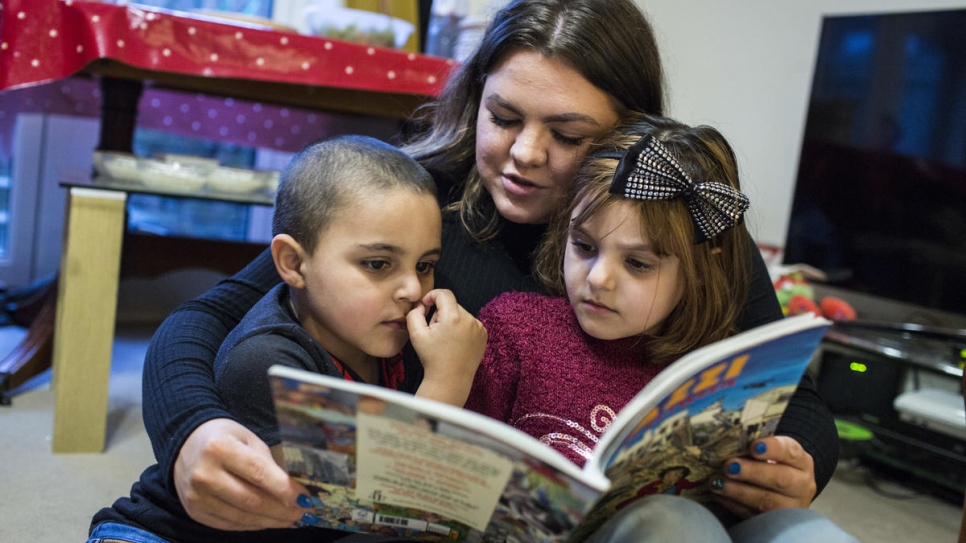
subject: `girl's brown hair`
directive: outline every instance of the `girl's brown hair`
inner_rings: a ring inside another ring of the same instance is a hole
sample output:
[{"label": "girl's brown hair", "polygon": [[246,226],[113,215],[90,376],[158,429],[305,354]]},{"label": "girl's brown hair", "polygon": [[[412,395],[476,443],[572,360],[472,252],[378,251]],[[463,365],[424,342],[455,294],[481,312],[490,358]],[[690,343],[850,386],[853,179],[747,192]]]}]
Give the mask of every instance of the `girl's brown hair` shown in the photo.
[{"label": "girl's brown hair", "polygon": [[[751,239],[743,223],[724,231],[711,241],[693,244],[695,226],[683,197],[671,200],[633,200],[641,216],[642,232],[658,256],[675,256],[679,258],[683,294],[678,304],[664,321],[661,331],[651,341],[652,360],[664,364],[698,347],[727,337],[736,331],[735,323],[748,291],[751,249]],[[621,153],[649,133],[661,141],[695,182],[716,181],[740,190],[735,154],[718,130],[705,126],[690,127],[669,119],[640,115],[632,118],[598,141],[577,172],[567,208],[555,216],[537,255],[535,274],[553,294],[565,295],[563,263],[571,226],[583,224],[607,207],[625,199],[609,192],[618,160],[595,155],[595,152],[614,151]]]}]

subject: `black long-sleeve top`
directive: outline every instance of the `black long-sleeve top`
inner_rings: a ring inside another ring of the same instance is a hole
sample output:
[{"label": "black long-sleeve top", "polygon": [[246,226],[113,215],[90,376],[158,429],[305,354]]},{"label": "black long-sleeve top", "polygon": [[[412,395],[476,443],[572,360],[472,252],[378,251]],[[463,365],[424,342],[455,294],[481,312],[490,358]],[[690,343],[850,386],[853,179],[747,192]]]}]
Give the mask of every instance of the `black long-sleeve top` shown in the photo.
[{"label": "black long-sleeve top", "polygon": [[[232,418],[216,392],[213,373],[215,355],[226,336],[252,306],[279,281],[270,254],[267,250],[244,269],[196,299],[184,303],[164,321],[152,339],[145,360],[143,384],[143,417],[155,454],[173,492],[172,476],[174,465],[183,442],[198,425],[214,418]],[[444,216],[442,255],[436,271],[436,287],[451,289],[462,306],[475,315],[483,305],[500,293],[513,290],[536,291],[541,290],[530,275],[531,256],[545,230],[545,226],[507,224],[496,239],[483,244],[472,242],[453,214]],[[838,439],[831,413],[816,391],[810,379],[805,377],[793,397],[779,426],[777,433],[795,438],[814,459],[817,489],[821,492],[833,474],[838,456]],[[744,330],[781,318],[782,314],[761,255],[754,251],[753,274],[748,298],[739,318],[738,327]]]}]

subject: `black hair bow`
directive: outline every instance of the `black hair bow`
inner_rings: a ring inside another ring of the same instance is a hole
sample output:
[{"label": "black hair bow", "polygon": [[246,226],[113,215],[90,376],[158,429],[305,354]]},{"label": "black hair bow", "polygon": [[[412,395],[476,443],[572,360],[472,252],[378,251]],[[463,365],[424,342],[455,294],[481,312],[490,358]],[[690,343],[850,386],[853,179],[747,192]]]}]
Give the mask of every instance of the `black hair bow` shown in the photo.
[{"label": "black hair bow", "polygon": [[698,244],[713,238],[725,230],[738,224],[751,202],[743,193],[723,183],[709,182],[695,183],[661,142],[649,134],[627,149],[620,158],[609,192],[629,198],[644,200],[668,200],[680,197],[684,198],[689,209],[696,229],[694,243]]}]

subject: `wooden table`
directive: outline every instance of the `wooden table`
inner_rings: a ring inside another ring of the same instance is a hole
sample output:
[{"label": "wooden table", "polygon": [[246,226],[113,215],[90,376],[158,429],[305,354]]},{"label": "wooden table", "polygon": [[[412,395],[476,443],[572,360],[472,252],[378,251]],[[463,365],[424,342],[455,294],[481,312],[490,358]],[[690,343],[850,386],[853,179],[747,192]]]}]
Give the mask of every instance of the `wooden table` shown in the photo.
[{"label": "wooden table", "polygon": [[[454,65],[451,60],[277,31],[263,27],[233,24],[170,12],[95,2],[66,2],[58,0],[5,0],[0,25],[0,91],[71,77],[100,77],[103,85],[100,150],[130,151],[139,98],[144,85],[214,94],[327,111],[403,120],[427,99],[438,94]],[[106,432],[107,395],[127,195],[136,188],[90,183],[68,183],[67,219],[56,303],[52,357],[55,394],[53,452],[101,452]]]},{"label": "wooden table", "polygon": [[272,206],[272,199],[266,196],[239,195],[235,196],[211,195],[173,190],[160,191],[133,184],[105,181],[64,183],[68,192],[63,253],[56,300],[55,337],[53,348],[53,381],[55,393],[54,429],[52,447],[54,452],[97,452],[103,449],[105,437],[108,390],[114,334],[119,273],[125,226],[125,205],[129,193],[140,193],[206,199]]}]

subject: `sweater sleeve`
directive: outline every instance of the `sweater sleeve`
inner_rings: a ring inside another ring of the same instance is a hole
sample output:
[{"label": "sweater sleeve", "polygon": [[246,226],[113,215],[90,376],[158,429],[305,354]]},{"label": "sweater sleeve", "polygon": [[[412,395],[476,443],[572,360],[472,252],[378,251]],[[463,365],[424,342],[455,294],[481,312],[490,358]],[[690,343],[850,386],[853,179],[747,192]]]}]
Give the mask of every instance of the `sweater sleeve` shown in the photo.
[{"label": "sweater sleeve", "polygon": [[145,356],[142,387],[143,404],[142,415],[156,457],[169,482],[182,444],[199,425],[215,418],[233,418],[218,395],[214,379],[214,360],[222,342],[255,303],[280,281],[274,266],[270,251],[266,250],[244,269],[195,299],[184,303],[165,319],[152,338]]},{"label": "sweater sleeve", "polygon": [[770,322],[782,319],[784,316],[763,258],[754,241],[750,239],[750,260],[751,278],[747,298],[740,312],[736,323],[739,331],[746,331]]},{"label": "sweater sleeve", "polygon": [[[778,435],[786,435],[797,440],[813,458],[818,496],[831,478],[838,460],[838,437],[832,414],[822,398],[817,393],[810,378],[805,376],[791,399],[777,430]],[[744,331],[783,318],[781,309],[761,253],[755,249],[751,253],[751,266],[752,274],[748,297],[738,318],[738,329]]]},{"label": "sweater sleeve", "polygon": [[509,423],[513,410],[513,401],[516,397],[520,375],[520,362],[517,351],[513,344],[513,320],[508,320],[504,302],[507,294],[496,299],[481,310],[479,318],[489,334],[484,356],[477,371],[465,408],[488,416],[502,422]]},{"label": "sweater sleeve", "polygon": [[816,497],[821,493],[833,475],[838,461],[839,445],[837,432],[831,411],[815,389],[811,379],[806,375],[802,380],[790,401],[776,431],[777,435],[784,435],[794,438],[812,456],[814,463],[814,473],[817,490]]}]

